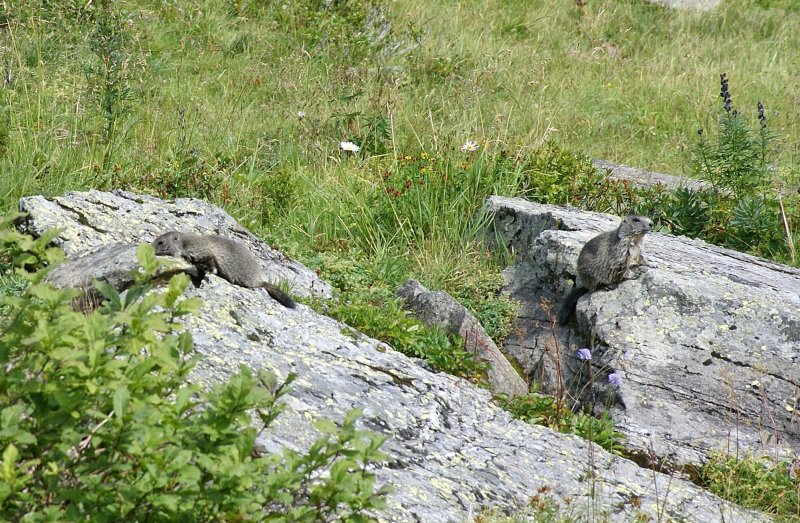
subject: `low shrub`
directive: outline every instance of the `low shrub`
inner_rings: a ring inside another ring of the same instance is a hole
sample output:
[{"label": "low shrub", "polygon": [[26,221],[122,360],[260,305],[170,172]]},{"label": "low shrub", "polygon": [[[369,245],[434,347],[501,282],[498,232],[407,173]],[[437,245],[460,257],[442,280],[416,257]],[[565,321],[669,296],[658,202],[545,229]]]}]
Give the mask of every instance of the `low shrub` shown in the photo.
[{"label": "low shrub", "polygon": [[95,284],[106,300],[88,316],[72,310],[69,304],[79,291],[53,289],[43,279],[64,254],[47,246],[50,236],[34,240],[7,227],[10,218],[3,220],[0,240],[4,257],[29,284],[22,294],[1,297],[0,327],[0,519],[15,521],[329,521],[334,520],[369,521],[368,512],[381,508],[386,489],[375,487],[374,463],[386,457],[378,450],[385,438],[355,428],[358,411],[348,413],[339,427],[323,419],[315,427],[324,434],[305,452],[287,450],[267,455],[256,451],[255,442],[260,430],[252,424],[251,411],[256,413],[266,429],[284,409],[280,399],[287,394],[293,375],[281,383],[273,374],[244,367],[227,382],[206,391],[186,380],[197,362],[190,333],[182,329],[181,319],[199,309],[199,300],[181,296],[189,281],[185,275],[173,276],[165,292],[153,292],[147,281],[159,267],[151,246],[142,244],[136,253],[142,268],[135,285],[122,296],[106,284]]}]

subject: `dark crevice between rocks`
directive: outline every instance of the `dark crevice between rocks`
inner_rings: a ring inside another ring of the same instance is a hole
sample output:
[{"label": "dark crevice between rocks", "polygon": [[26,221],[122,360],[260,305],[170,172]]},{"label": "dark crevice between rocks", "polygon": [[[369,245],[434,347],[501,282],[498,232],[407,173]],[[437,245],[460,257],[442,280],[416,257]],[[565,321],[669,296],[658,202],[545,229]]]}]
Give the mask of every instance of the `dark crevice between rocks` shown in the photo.
[{"label": "dark crevice between rocks", "polygon": [[790,384],[794,387],[798,389],[800,389],[800,383],[799,383],[784,376],[771,372],[765,372],[765,374],[776,379],[777,380],[785,382]]},{"label": "dark crevice between rocks", "polygon": [[621,457],[628,459],[632,461],[642,468],[667,475],[676,476],[690,481],[699,485],[697,481],[699,469],[694,465],[690,464],[678,465],[671,457],[658,456],[653,452],[649,452],[638,450],[632,451],[625,451],[621,453]]},{"label": "dark crevice between rocks", "polygon": [[78,223],[100,233],[109,234],[111,231],[104,229],[100,229],[90,222],[85,213],[80,210],[65,204],[61,202],[57,202],[59,206],[75,214]]},{"label": "dark crevice between rocks", "polygon": [[366,384],[370,388],[376,388],[381,386],[381,384],[375,380],[370,379],[369,377],[357,372],[354,372],[349,375],[353,380],[360,381]]},{"label": "dark crevice between rocks", "polygon": [[442,425],[445,429],[450,430],[453,428],[453,425],[451,424],[449,414],[451,414],[453,410],[452,406],[445,399],[435,395],[434,400],[440,407],[439,411],[441,418]]},{"label": "dark crevice between rocks", "polygon": [[711,351],[710,353],[712,357],[726,362],[738,367],[749,368],[752,367],[744,362],[736,361],[723,355],[717,351]]},{"label": "dark crevice between rocks", "polygon": [[402,388],[407,387],[412,388],[416,390],[413,379],[401,376],[397,374],[391,370],[382,367],[366,364],[364,365],[375,371],[385,374],[391,378],[394,384]]}]

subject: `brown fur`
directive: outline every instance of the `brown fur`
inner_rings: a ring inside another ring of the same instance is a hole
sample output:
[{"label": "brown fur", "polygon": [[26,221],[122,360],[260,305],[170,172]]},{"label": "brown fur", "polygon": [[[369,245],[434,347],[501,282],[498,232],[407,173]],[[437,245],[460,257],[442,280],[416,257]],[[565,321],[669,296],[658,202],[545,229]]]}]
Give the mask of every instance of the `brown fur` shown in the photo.
[{"label": "brown fur", "polygon": [[265,288],[272,297],[288,308],[295,308],[296,304],[292,298],[274,285],[266,281],[257,258],[244,244],[224,237],[209,235],[202,235],[170,231],[156,238],[152,243],[157,255],[180,257],[193,264],[199,270],[201,277],[205,272],[210,272],[236,285],[248,288]]},{"label": "brown fur", "polygon": [[600,288],[614,285],[632,277],[632,267],[647,265],[641,253],[643,236],[651,230],[653,223],[648,217],[632,215],[624,218],[617,229],[599,234],[587,242],[579,254],[577,266],[578,279],[575,287],[563,301],[558,317],[559,323],[566,324],[572,315],[578,300],[582,295]]}]

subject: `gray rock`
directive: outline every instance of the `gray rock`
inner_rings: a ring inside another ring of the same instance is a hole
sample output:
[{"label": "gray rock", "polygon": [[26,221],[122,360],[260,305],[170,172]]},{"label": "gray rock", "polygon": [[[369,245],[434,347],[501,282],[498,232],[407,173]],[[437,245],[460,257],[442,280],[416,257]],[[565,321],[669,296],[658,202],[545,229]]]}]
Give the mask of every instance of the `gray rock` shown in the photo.
[{"label": "gray rock", "polygon": [[[46,230],[56,228],[62,231],[53,243],[62,248],[73,262],[57,269],[50,277],[54,285],[86,288],[93,278],[107,281],[119,289],[127,288],[133,282],[128,270],[136,268],[135,249],[138,243],[151,241],[164,232],[171,230],[226,236],[245,243],[262,262],[262,270],[275,281],[286,281],[295,295],[306,296],[313,294],[329,298],[332,288],[312,271],[262,242],[239,224],[223,210],[197,199],[183,198],[170,201],[123,191],[104,192],[94,190],[86,192],[76,192],[52,199],[36,196],[20,199],[19,210],[30,213],[21,228],[37,237]],[[170,272],[191,268],[188,264],[178,262]]]},{"label": "gray rock", "polygon": [[397,291],[397,295],[404,300],[406,307],[421,321],[429,327],[438,326],[446,332],[463,337],[465,350],[474,354],[488,365],[487,376],[492,391],[496,394],[503,394],[512,397],[528,393],[528,386],[505,357],[477,319],[462,305],[450,295],[444,291],[431,292],[416,280],[407,280]]},{"label": "gray rock", "polygon": [[[506,271],[512,296],[524,303],[518,322],[504,346],[548,392],[563,393],[565,388],[576,402],[607,403],[619,428],[627,435],[626,447],[634,454],[664,458],[678,465],[701,465],[711,451],[787,456],[800,452],[800,426],[797,409],[800,396],[800,270],[698,241],[656,233],[646,236],[643,253],[651,265],[638,279],[625,281],[614,289],[598,291],[578,300],[576,325],[564,328],[554,325],[552,311],[570,287],[579,250],[597,232],[616,228],[617,218],[501,197],[490,197],[484,207],[495,216],[489,236],[494,245],[504,244],[517,254],[517,264]],[[594,387],[587,387],[588,366],[575,356],[578,347],[591,347]],[[623,376],[624,383],[618,390],[606,382],[611,371]]]},{"label": "gray rock", "polygon": [[[548,497],[567,508],[568,513],[587,519],[632,520],[640,513],[655,521],[661,514],[690,521],[770,521],[767,518],[724,501],[683,480],[638,467],[635,463],[612,455],[578,438],[516,421],[490,401],[490,394],[457,377],[429,372],[408,357],[329,318],[317,314],[304,305],[292,310],[278,304],[262,289],[244,289],[210,274],[202,286],[188,291],[205,301],[200,313],[186,322],[201,360],[191,379],[207,385],[227,380],[241,365],[274,371],[281,378],[294,371],[298,376],[286,401],[289,407],[259,439],[259,446],[272,451],[286,446],[302,451],[318,436],[311,425],[319,418],[339,421],[350,408],[363,408],[362,427],[390,436],[384,447],[390,459],[375,469],[379,485],[390,484],[396,488],[388,497],[388,509],[377,516],[382,522],[463,522],[473,519],[483,506],[506,512],[526,507],[533,496]],[[73,212],[84,212],[78,207],[59,218],[51,214],[54,207],[32,206],[30,223],[56,222],[63,225],[60,242],[69,242],[72,252],[96,249],[97,233],[93,227],[72,219]],[[144,220],[145,210],[162,207],[146,197],[140,210],[131,208],[131,222],[119,218],[116,227],[136,229]],[[90,198],[96,201],[120,197],[96,192]],[[184,226],[193,230],[203,228],[186,220]],[[114,233],[108,241],[124,241]],[[162,229],[154,226],[149,236]]]},{"label": "gray rock", "polygon": [[681,9],[703,10],[707,10],[715,8],[720,4],[720,0],[647,0],[653,3],[665,6],[665,7]]},{"label": "gray rock", "polygon": [[646,170],[621,164],[616,164],[607,160],[593,159],[592,164],[598,169],[607,171],[612,179],[618,180],[629,181],[638,186],[654,186],[659,184],[669,189],[687,188],[694,190],[708,189],[712,186],[707,181],[684,177],[680,177]]}]

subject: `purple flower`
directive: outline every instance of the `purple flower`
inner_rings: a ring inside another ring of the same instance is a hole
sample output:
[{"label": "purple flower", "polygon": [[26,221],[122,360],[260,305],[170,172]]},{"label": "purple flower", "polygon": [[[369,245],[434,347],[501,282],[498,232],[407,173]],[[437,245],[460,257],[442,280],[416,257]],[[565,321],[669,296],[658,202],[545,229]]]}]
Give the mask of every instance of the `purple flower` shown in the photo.
[{"label": "purple flower", "polygon": [[728,79],[726,73],[722,73],[720,76],[721,90],[720,95],[723,100],[723,109],[729,114],[731,110],[731,99],[729,90]]},{"label": "purple flower", "polygon": [[592,356],[590,350],[587,348],[581,348],[577,350],[577,355],[580,360],[587,361],[591,360]]},{"label": "purple flower", "polygon": [[766,125],[766,119],[764,107],[761,101],[758,101],[757,105],[758,113],[758,119],[760,123],[762,129],[767,127],[767,123]]},{"label": "purple flower", "polygon": [[622,384],[622,378],[619,374],[615,373],[610,373],[608,376],[608,382],[613,385],[619,388]]}]

